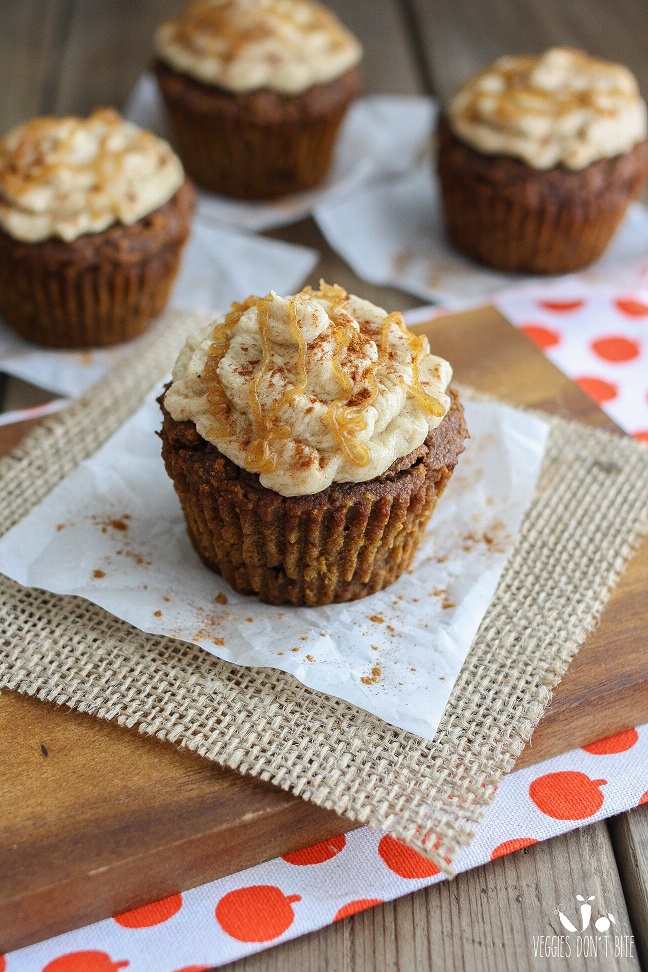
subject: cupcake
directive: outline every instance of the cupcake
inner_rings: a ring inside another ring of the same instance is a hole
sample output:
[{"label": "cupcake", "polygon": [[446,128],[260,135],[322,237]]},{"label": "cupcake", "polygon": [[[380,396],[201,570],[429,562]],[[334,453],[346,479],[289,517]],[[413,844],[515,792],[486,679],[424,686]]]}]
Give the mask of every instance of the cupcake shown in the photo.
[{"label": "cupcake", "polygon": [[453,98],[439,131],[438,167],[446,224],[451,241],[465,254],[500,270],[563,274],[589,265],[603,253],[631,202],[641,191],[648,175],[646,106],[639,93],[635,78],[625,67],[593,58],[574,50],[556,47],[537,57],[503,57],[465,82]]},{"label": "cupcake", "polygon": [[177,18],[163,23],[156,33],[156,74],[166,106],[175,145],[190,176],[203,188],[240,199],[271,199],[320,185],[329,170],[337,133],[348,106],[360,89],[358,66],[362,52],[358,40],[343,27],[331,11],[310,0],[201,0],[192,4]]},{"label": "cupcake", "polygon": [[165,306],[189,231],[196,193],[185,178],[180,161],[166,142],[122,119],[114,109],[97,110],[88,118],[36,118],[9,131],[0,141],[0,313],[23,338],[52,347],[67,348],[108,345],[126,341],[141,333]]},{"label": "cupcake", "polygon": [[405,326],[402,317],[322,282],[318,291],[307,288],[292,297],[250,297],[188,339],[175,365],[172,382],[160,399],[163,413],[162,455],[184,511],[191,542],[206,565],[221,574],[235,590],[273,604],[318,605],[358,599],[387,587],[408,567],[434,507],[454,469],[467,435],[461,404],[449,384],[453,371],[446,361],[430,353],[427,337],[414,335]]}]

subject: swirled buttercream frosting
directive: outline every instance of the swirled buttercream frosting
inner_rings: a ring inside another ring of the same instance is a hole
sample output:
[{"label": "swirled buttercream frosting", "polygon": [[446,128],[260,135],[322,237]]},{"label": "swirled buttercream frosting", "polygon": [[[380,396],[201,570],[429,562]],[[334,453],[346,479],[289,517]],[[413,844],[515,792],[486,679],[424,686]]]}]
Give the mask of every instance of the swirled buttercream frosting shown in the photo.
[{"label": "swirled buttercream frosting", "polygon": [[317,493],[335,482],[364,482],[384,474],[394,461],[417,449],[448,412],[450,401],[445,392],[453,374],[448,362],[432,354],[426,337],[409,332],[400,313],[390,313],[341,289],[321,282],[319,291],[308,288],[293,296],[250,297],[190,337],[179,355],[164,406],[176,421],[192,421],[201,435],[238,466],[258,475],[262,485],[285,496]]},{"label": "swirled buttercream frosting", "polygon": [[0,140],[0,227],[16,240],[36,243],[54,236],[69,242],[84,234],[100,232],[116,223],[130,225],[167,202],[184,180],[183,166],[167,142],[126,121],[113,108],[96,111],[86,119],[71,116],[59,118],[41,117],[15,127]]},{"label": "swirled buttercream frosting", "polygon": [[640,96],[636,80],[627,68],[566,48],[554,48],[536,57],[504,57],[464,82],[449,106],[449,122],[455,134],[470,146],[487,154],[499,154],[517,157],[536,169],[545,169],[558,165],[577,171],[600,159],[613,157],[630,150],[645,138],[647,133],[646,104]]},{"label": "swirled buttercream frosting", "polygon": [[298,95],[314,85],[331,81],[357,64],[363,54],[360,44],[328,9],[310,0],[199,0],[190,4],[179,17],[165,22],[158,28],[155,40],[157,56],[171,67],[200,81],[237,93],[268,89],[286,95]]}]

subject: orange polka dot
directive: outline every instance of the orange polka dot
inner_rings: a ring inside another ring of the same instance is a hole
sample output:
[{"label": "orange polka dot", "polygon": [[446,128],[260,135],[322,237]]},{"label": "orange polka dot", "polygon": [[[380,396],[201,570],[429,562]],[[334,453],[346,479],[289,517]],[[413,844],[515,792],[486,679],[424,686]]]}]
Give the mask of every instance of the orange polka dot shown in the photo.
[{"label": "orange polka dot", "polygon": [[532,324],[520,326],[520,330],[534,343],[544,350],[554,347],[560,343],[561,337],[559,333],[544,326]]},{"label": "orange polka dot", "polygon": [[284,934],[295,920],[292,904],[301,900],[299,895],[285,896],[278,887],[269,885],[256,885],[235,890],[225,895],[219,902],[215,911],[215,917],[224,932],[239,941],[246,942],[263,942],[270,941]]},{"label": "orange polka dot", "polygon": [[619,311],[628,316],[633,317],[640,317],[648,315],[648,305],[642,302],[632,298],[622,298],[614,301],[614,305]]},{"label": "orange polka dot", "polygon": [[584,306],[585,301],[581,299],[573,299],[575,300],[563,301],[555,301],[543,300],[539,301],[539,306],[545,310],[561,313],[568,313],[579,309]]},{"label": "orange polka dot", "polygon": [[179,911],[182,905],[182,894],[176,894],[141,907],[112,917],[122,927],[134,929],[150,927],[160,924],[168,920]]},{"label": "orange polka dot", "polygon": [[100,951],[81,951],[62,955],[53,960],[46,965],[42,972],[115,972],[130,965],[129,960],[113,961],[107,953]]},{"label": "orange polka dot", "polygon": [[358,913],[383,903],[382,899],[359,899],[347,903],[340,908],[335,915],[333,921],[339,921]]},{"label": "orange polka dot", "polygon": [[186,966],[173,971],[175,972],[209,972],[214,967],[210,965],[192,965],[190,966]]},{"label": "orange polka dot", "polygon": [[618,388],[613,384],[602,379],[588,376],[583,376],[574,379],[577,384],[592,398],[599,404],[609,401],[615,398],[618,393]]},{"label": "orange polka dot", "polygon": [[646,791],[640,798],[638,802],[638,806],[648,804],[648,791]]},{"label": "orange polka dot", "polygon": [[542,813],[559,820],[576,820],[585,819],[595,814],[603,805],[604,797],[599,787],[606,784],[606,780],[591,780],[586,774],[576,771],[560,771],[538,777],[530,784],[529,793],[531,799]]},{"label": "orange polka dot", "polygon": [[516,838],[502,843],[495,847],[491,854],[491,861],[524,848],[538,843],[537,839],[533,838]]},{"label": "orange polka dot", "polygon": [[417,879],[437,876],[440,872],[440,868],[433,862],[414,849],[389,835],[385,835],[381,838],[378,848],[379,855],[388,868],[401,877],[409,879]]},{"label": "orange polka dot", "polygon": [[634,433],[634,438],[641,442],[648,444],[648,430],[642,430]]},{"label": "orange polka dot", "polygon": [[300,866],[322,863],[331,859],[343,850],[346,844],[346,839],[343,834],[325,841],[311,846],[304,849],[283,855],[283,860],[293,865]]},{"label": "orange polka dot", "polygon": [[638,740],[638,733],[634,728],[619,733],[615,735],[588,745],[583,746],[582,749],[587,752],[594,755],[608,755],[623,752],[631,748]]},{"label": "orange polka dot", "polygon": [[592,350],[602,359],[609,362],[618,363],[626,362],[634,359],[640,355],[640,348],[639,343],[621,336],[610,336],[598,339],[591,343]]}]

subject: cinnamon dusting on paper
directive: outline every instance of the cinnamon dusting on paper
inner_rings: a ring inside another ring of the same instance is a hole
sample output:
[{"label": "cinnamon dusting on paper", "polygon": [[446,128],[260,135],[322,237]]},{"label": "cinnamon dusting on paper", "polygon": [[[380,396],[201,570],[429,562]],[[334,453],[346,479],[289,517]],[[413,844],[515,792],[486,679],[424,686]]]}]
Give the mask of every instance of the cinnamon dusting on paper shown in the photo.
[{"label": "cinnamon dusting on paper", "polygon": [[361,677],[361,681],[363,684],[370,685],[375,684],[379,681],[382,676],[382,671],[381,666],[377,664],[372,667],[371,672],[371,676],[367,676]]},{"label": "cinnamon dusting on paper", "polygon": [[91,516],[91,521],[100,527],[102,533],[107,533],[109,528],[121,532],[126,532],[128,529],[128,524],[126,521],[131,519],[130,514],[124,514],[119,518],[101,517],[98,515]]},{"label": "cinnamon dusting on paper", "polygon": [[491,525],[488,529],[481,532],[471,532],[465,535],[462,539],[462,547],[464,551],[469,552],[477,546],[483,545],[497,553],[505,553],[508,538],[505,525],[502,521],[497,521]]}]

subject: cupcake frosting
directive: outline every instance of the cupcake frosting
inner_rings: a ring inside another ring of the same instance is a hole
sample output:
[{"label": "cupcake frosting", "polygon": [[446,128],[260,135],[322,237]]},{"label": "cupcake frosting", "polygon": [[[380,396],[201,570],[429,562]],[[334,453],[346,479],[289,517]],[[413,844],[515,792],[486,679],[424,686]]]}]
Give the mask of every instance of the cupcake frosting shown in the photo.
[{"label": "cupcake frosting", "polygon": [[640,96],[635,78],[627,68],[566,48],[554,48],[536,57],[503,57],[464,83],[450,103],[449,124],[460,139],[483,153],[515,156],[536,169],[546,169],[560,164],[577,171],[593,162],[629,151],[647,136],[646,104]]},{"label": "cupcake frosting", "polygon": [[87,119],[70,116],[61,118],[46,117],[33,119],[10,130],[0,141],[0,227],[15,239],[32,243],[55,237],[71,242],[83,234],[99,232],[116,223],[130,225],[167,202],[185,180],[182,165],[168,143],[124,120],[112,109],[97,110]]},{"label": "cupcake frosting", "polygon": [[398,459],[418,448],[446,414],[451,403],[445,392],[453,374],[448,362],[431,354],[426,336],[416,336],[406,328],[401,314],[388,312],[335,286],[320,283],[320,291],[307,288],[292,297],[281,297],[273,292],[263,298],[251,297],[188,338],[174,369],[172,383],[165,396],[165,406],[176,421],[193,421],[199,434],[240,467],[259,475],[261,484],[284,496],[315,494],[335,482],[363,482],[381,475]]},{"label": "cupcake frosting", "polygon": [[156,50],[160,59],[175,69],[200,81],[237,93],[268,89],[287,95],[297,95],[316,84],[329,82],[357,64],[362,54],[360,44],[329,10],[310,0],[199,0],[189,5],[180,16],[161,25],[156,34]]}]

